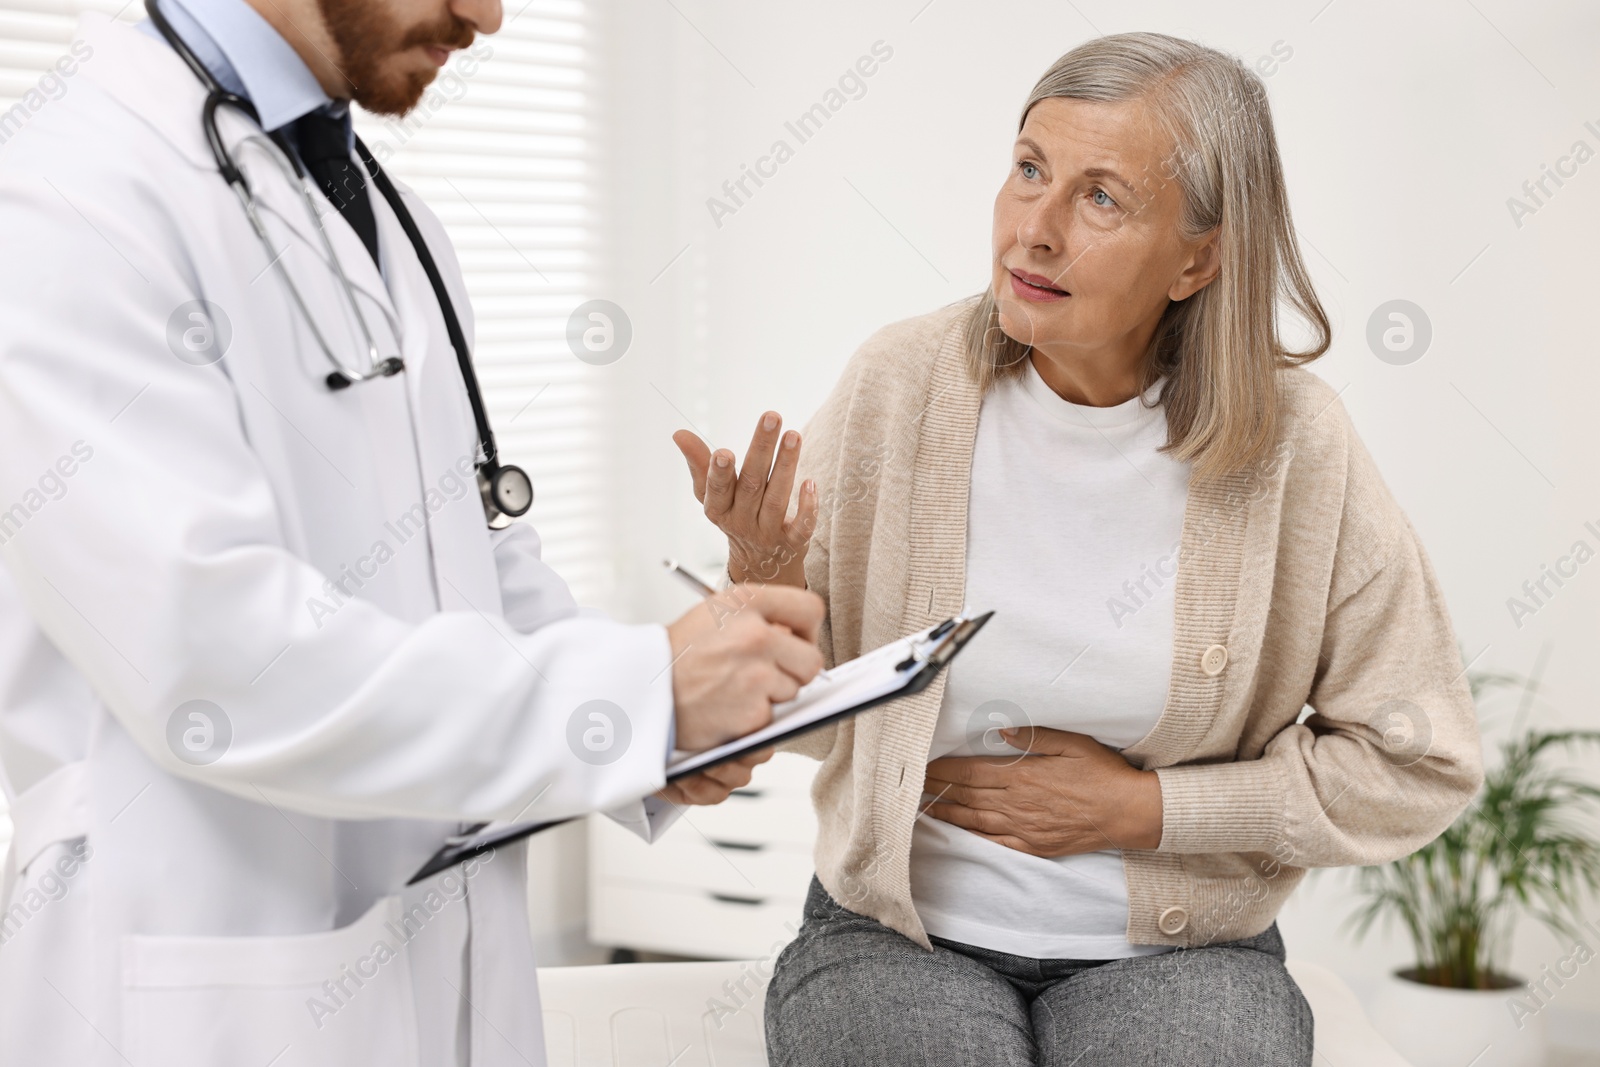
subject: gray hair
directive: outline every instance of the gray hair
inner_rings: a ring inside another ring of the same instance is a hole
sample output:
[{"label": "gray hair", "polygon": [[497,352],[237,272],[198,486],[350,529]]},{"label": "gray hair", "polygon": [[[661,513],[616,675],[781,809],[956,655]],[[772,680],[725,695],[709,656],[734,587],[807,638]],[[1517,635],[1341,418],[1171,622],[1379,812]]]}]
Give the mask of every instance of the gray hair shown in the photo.
[{"label": "gray hair", "polygon": [[[1154,333],[1145,363],[1143,390],[1168,375],[1162,398],[1169,430],[1164,452],[1193,463],[1196,474],[1219,474],[1248,467],[1265,455],[1277,431],[1279,401],[1276,370],[1317,359],[1329,348],[1332,333],[1297,246],[1264,83],[1235,57],[1197,43],[1157,33],[1137,32],[1094,38],[1062,56],[1038,81],[1024,106],[1019,129],[1033,106],[1048,97],[1114,102],[1144,97],[1175,149],[1158,173],[1134,180],[1157,186],[1176,180],[1184,197],[1178,229],[1184,240],[1196,240],[1217,227],[1221,273],[1197,294],[1168,305]],[[1003,334],[992,287],[974,301],[964,330],[972,371],[983,389],[1020,370],[1032,347]],[[1289,350],[1279,336],[1277,302],[1280,296],[1307,322],[1313,343],[1304,351]]]}]

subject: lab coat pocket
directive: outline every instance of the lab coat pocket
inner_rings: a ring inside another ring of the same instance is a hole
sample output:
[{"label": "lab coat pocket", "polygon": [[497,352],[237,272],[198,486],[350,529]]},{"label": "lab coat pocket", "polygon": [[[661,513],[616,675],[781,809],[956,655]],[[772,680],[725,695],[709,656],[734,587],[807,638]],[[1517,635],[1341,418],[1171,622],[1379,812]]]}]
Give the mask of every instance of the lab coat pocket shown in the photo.
[{"label": "lab coat pocket", "polygon": [[326,933],[272,937],[203,937],[129,936],[122,938],[122,1001],[126,1056],[133,1063],[180,1067],[271,1063],[275,1067],[342,1067],[359,1062],[412,1067],[419,1064],[409,962],[387,926],[400,918],[399,896],[381,898],[358,921]]}]

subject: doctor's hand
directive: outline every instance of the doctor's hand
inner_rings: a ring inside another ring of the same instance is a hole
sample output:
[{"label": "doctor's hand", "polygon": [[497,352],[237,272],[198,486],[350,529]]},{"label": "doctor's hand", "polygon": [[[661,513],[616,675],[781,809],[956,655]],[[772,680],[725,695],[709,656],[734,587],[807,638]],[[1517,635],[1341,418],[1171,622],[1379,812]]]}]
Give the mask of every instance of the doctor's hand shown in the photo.
[{"label": "doctor's hand", "polygon": [[1022,852],[1049,858],[1110,849],[1156,849],[1162,835],[1162,795],[1156,772],[1136,769],[1117,751],[1084,734],[1035,727],[1001,730],[1007,743],[1029,754],[1014,756],[944,757],[928,762],[924,788],[929,799],[926,814]]},{"label": "doctor's hand", "polygon": [[808,591],[782,586],[734,585],[703,601],[667,628],[673,654],[672,681],[676,719],[676,746],[686,751],[700,751],[761,728],[771,722],[771,705],[792,699],[803,684],[811,680],[824,664],[816,643],[824,612],[822,599]]},{"label": "doctor's hand", "polygon": [[758,423],[741,467],[735,468],[733,452],[724,448],[714,452],[698,435],[683,429],[672,437],[689,465],[695,498],[703,504],[706,516],[727,536],[729,544],[729,573],[735,582],[756,580],[805,588],[804,557],[816,523],[818,508],[817,484],[809,479],[800,486],[794,518],[788,517],[801,447],[800,434],[793,430],[781,434],[782,420],[779,413],[768,411]]},{"label": "doctor's hand", "polygon": [[765,748],[668,784],[655,795],[675,805],[715,805],[725,801],[733,791],[748,785],[751,781],[754,767],[771,759],[776,750],[772,748]]}]

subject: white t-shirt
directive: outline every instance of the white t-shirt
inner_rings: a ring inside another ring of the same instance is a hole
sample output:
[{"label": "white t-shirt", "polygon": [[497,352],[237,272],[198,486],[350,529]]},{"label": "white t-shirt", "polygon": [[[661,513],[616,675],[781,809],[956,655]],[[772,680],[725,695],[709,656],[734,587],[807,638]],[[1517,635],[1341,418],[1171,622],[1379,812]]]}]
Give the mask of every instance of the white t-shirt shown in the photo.
[{"label": "white t-shirt", "polygon": [[[971,609],[996,611],[984,632],[952,663],[929,756],[1018,754],[995,730],[1009,725],[1034,725],[1084,733],[1118,750],[1139,741],[1154,727],[1166,702],[1171,664],[1176,570],[1190,466],[1157,451],[1168,435],[1162,407],[1144,407],[1138,397],[1108,409],[1072,404],[1052,392],[1029,362],[1025,374],[997,384],[982,402],[971,471],[965,600]],[[1163,951],[1163,946],[1134,946],[1125,939],[1129,900],[1120,851],[1110,850],[1051,859],[1023,853],[924,814],[915,823],[909,869],[914,903],[930,935],[1032,958],[1106,959]],[[1163,383],[1158,382],[1143,399],[1154,400]]]}]

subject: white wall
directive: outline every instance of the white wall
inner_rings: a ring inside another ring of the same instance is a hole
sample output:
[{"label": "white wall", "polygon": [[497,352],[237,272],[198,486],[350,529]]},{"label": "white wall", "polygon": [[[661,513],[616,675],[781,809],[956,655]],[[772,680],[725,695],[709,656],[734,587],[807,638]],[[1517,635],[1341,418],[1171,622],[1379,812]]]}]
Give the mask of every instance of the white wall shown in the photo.
[{"label": "white wall", "polygon": [[[1525,672],[1549,650],[1536,723],[1600,726],[1593,660],[1600,609],[1600,563],[1591,564],[1518,629],[1505,602],[1580,537],[1600,547],[1582,523],[1600,519],[1592,409],[1600,378],[1591,320],[1600,275],[1593,244],[1600,231],[1600,160],[1589,162],[1518,228],[1505,201],[1580,138],[1600,152],[1600,13],[1589,3],[1442,0],[1079,4],[986,0],[819,0],[787,5],[723,0],[611,0],[615,110],[623,135],[610,162],[615,205],[613,294],[634,319],[634,348],[611,369],[616,385],[620,594],[613,608],[635,619],[670,619],[688,599],[657,573],[661,555],[714,561],[720,545],[697,511],[668,434],[688,423],[740,452],[759,412],[773,406],[798,426],[819,404],[849,353],[875,328],[976,291],[986,276],[990,204],[1003,172],[1019,106],[1032,82],[1058,55],[1094,34],[1147,28],[1198,39],[1250,59],[1291,48],[1268,79],[1297,224],[1318,289],[1336,325],[1335,347],[1314,368],[1336,387],[1431,554],[1464,645],[1479,667]],[[1347,875],[1328,871],[1295,898],[1281,922],[1292,952],[1328,962],[1358,981],[1402,960],[1404,944],[1379,938],[1359,951],[1337,929],[1349,899]],[[1364,343],[1368,315],[1393,297],[1417,302],[1433,322],[1433,346],[1419,362],[1401,368],[1380,362]],[[799,146],[782,125],[821,98],[843,70],[881,39],[894,55],[812,140]],[[715,226],[705,202],[782,137],[797,151],[736,213]],[[1600,996],[1599,966],[1562,991],[1558,1027],[1600,1029]],[[1532,974],[1564,952],[1532,927],[1519,938],[1514,968]],[[1492,741],[1508,713],[1486,727]]]}]

